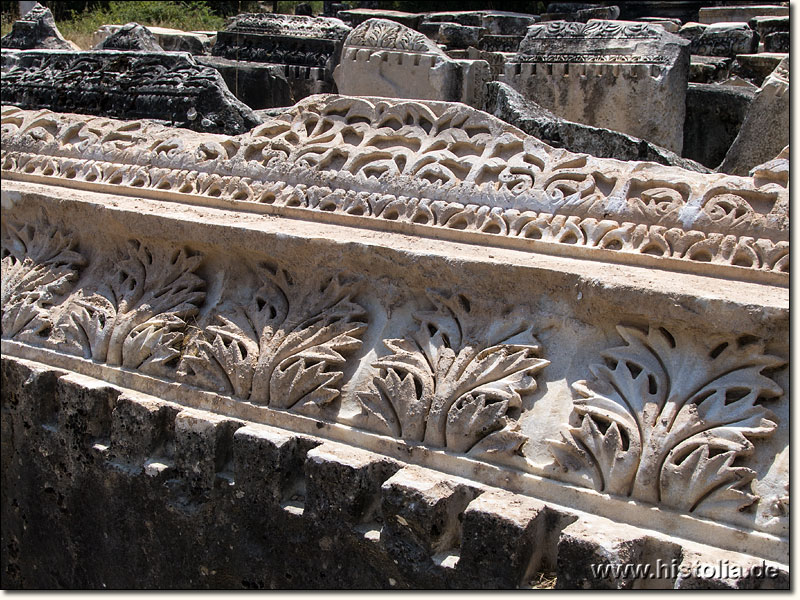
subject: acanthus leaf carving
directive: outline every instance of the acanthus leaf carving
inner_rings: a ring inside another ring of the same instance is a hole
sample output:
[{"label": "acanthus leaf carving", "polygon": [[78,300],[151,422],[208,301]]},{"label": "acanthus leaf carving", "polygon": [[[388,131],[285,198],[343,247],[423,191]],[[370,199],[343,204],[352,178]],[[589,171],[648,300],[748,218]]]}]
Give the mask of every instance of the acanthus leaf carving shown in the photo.
[{"label": "acanthus leaf carving", "polygon": [[46,215],[42,214],[38,223],[28,225],[3,222],[2,281],[2,336],[14,337],[25,331],[41,336],[47,336],[53,325],[49,310],[57,301],[69,291],[77,279],[80,269],[87,263],[82,255],[75,250],[77,243],[73,237],[50,225]]},{"label": "acanthus leaf carving", "polygon": [[104,264],[98,269],[99,281],[94,291],[81,290],[72,297],[70,309],[62,325],[66,338],[76,344],[85,357],[114,366],[121,366],[159,374],[167,364],[175,363],[179,355],[187,319],[197,314],[199,305],[205,299],[204,282],[195,272],[203,259],[202,255],[189,253],[184,249],[156,247],[134,240],[129,240],[125,249],[111,268]]},{"label": "acanthus leaf carving", "polygon": [[534,391],[536,387],[535,375],[550,362],[539,357],[541,348],[533,335],[531,325],[518,314],[509,314],[499,321],[490,322],[462,295],[450,297],[430,291],[428,295],[436,310],[420,312],[414,316],[419,328],[407,339],[390,339],[383,342],[392,353],[376,360],[372,365],[379,370],[368,391],[357,394],[364,414],[372,417],[384,431],[407,440],[458,452],[488,456],[494,453],[517,453],[525,441],[514,419],[522,407],[522,394]]},{"label": "acanthus leaf carving", "polygon": [[214,323],[193,339],[191,350],[184,355],[181,371],[201,386],[232,394],[260,405],[315,414],[339,395],[339,384],[346,355],[360,349],[362,335],[367,326],[365,310],[353,300],[354,286],[338,277],[331,278],[322,288],[303,289],[294,282],[287,272],[264,263],[257,268],[257,278],[264,282],[247,306],[229,303],[221,308]]},{"label": "acanthus leaf carving", "polygon": [[618,331],[627,344],[602,352],[604,363],[591,366],[593,379],[572,384],[578,395],[573,408],[580,425],[568,427],[561,440],[550,440],[551,452],[564,469],[586,473],[598,491],[688,510],[724,506],[739,510],[758,499],[747,490],[756,472],[733,462],[754,452],[753,438],[769,436],[777,426],[771,414],[759,401],[779,397],[784,391],[762,371],[780,368],[785,361],[764,353],[763,344],[744,338],[727,340],[710,350],[661,328],[651,327],[647,333],[636,328],[619,326]]}]

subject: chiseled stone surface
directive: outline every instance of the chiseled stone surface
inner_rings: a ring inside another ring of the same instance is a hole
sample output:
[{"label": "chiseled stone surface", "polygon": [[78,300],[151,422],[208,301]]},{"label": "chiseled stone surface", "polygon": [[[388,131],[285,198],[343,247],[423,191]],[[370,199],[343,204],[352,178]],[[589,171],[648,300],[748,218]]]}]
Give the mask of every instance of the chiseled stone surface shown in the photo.
[{"label": "chiseled stone surface", "polygon": [[757,91],[737,136],[727,153],[724,160],[718,167],[718,171],[734,174],[746,174],[755,166],[777,155],[780,150],[789,143],[789,120],[790,108],[789,77],[789,56],[782,60]]},{"label": "chiseled stone surface", "polygon": [[45,109],[128,118],[146,118],[196,130],[234,134],[245,132],[261,122],[251,109],[231,95],[222,77],[215,69],[200,65],[190,55],[173,53],[144,53],[137,51],[97,51],[83,52],[33,50],[17,53],[12,68],[2,71],[2,102],[32,109]]},{"label": "chiseled stone surface", "polygon": [[711,24],[725,22],[747,22],[751,19],[757,17],[773,17],[784,16],[788,17],[790,12],[788,6],[775,5],[769,4],[761,5],[724,6],[706,7],[699,8],[699,21],[702,23]]},{"label": "chiseled stone surface", "polygon": [[14,49],[50,49],[79,50],[75,44],[63,38],[56,26],[52,13],[48,8],[37,3],[32,9],[15,22],[11,31],[0,39],[0,47]]},{"label": "chiseled stone surface", "polygon": [[683,124],[685,112],[685,92],[689,68],[688,41],[668,33],[660,26],[637,22],[590,20],[588,24],[560,21],[531,25],[515,59],[506,63],[504,81],[532,100],[565,119],[630,134],[679,153],[683,142]]},{"label": "chiseled stone surface", "polygon": [[721,23],[713,24],[703,28],[702,32],[691,40],[690,52],[694,55],[734,57],[739,54],[748,54],[757,51],[758,38],[754,31],[744,22],[737,23]]},{"label": "chiseled stone surface", "polygon": [[[545,572],[555,572],[559,588],[592,585],[591,562],[634,563],[724,549],[743,565],[764,559],[788,577],[789,342],[788,147],[746,177],[600,158],[551,147],[494,117],[461,104],[316,95],[237,136],[199,133],[149,122],[2,108],[3,429],[3,571],[9,587],[129,585],[143,571],[145,587],[511,587],[532,585]],[[610,587],[651,586],[628,573],[604,578]],[[54,546],[68,547],[38,576],[32,568]],[[119,523],[120,502],[129,503],[138,518]],[[163,560],[152,570],[131,568],[151,561],[157,548]],[[718,585],[715,577],[685,580],[685,585]],[[677,574],[651,585],[675,588]]]}]

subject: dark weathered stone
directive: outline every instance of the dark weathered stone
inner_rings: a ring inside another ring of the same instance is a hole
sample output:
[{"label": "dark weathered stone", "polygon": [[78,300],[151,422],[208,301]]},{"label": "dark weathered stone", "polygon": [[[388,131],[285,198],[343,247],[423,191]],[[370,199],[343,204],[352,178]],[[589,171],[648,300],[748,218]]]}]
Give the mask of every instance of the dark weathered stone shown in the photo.
[{"label": "dark weathered stone", "polygon": [[725,57],[715,57],[692,55],[691,60],[689,74],[689,82],[696,83],[710,83],[724,80],[729,76],[733,60]]},{"label": "dark weathered stone", "polygon": [[686,102],[686,120],[684,126],[684,138],[683,155],[712,169],[721,163],[739,130],[754,96],[754,91],[741,86],[690,83],[688,87]]},{"label": "dark weathered stone", "polygon": [[315,67],[324,67],[330,70],[338,59],[342,42],[351,29],[340,20],[331,18],[266,14],[241,14],[229,20],[225,31],[218,32],[216,42],[212,50],[212,55],[238,61],[247,61]]},{"label": "dark weathered stone", "polygon": [[229,60],[224,58],[210,56],[208,57],[195,57],[199,64],[211,67],[219,71],[228,87],[235,97],[252,109],[263,109],[290,105],[295,103],[290,84],[285,74],[283,65],[278,65]]},{"label": "dark weathered stone", "polygon": [[519,50],[519,45],[524,36],[504,35],[484,35],[479,41],[477,49],[490,52],[504,52],[515,53]]},{"label": "dark weathered stone", "polygon": [[779,32],[790,32],[790,20],[789,16],[784,16],[768,17],[754,17],[747,23],[758,35],[760,40],[764,41],[765,37],[772,33]]},{"label": "dark weathered stone", "polygon": [[732,57],[738,54],[745,54],[753,52],[757,49],[758,40],[757,36],[746,23],[720,23],[705,27],[700,35],[691,40],[690,50],[693,55],[718,56]]},{"label": "dark weathered stone", "polygon": [[737,56],[730,66],[730,74],[735,75],[753,83],[755,86],[760,86],[769,74],[773,72],[783,58],[787,57],[787,53],[775,53],[761,52],[756,54],[741,54]]},{"label": "dark weathered stone", "polygon": [[444,44],[450,48],[464,49],[470,46],[476,47],[482,35],[486,32],[486,28],[466,26],[450,23],[442,23],[439,27],[438,34],[435,39],[440,43]]},{"label": "dark weathered stone", "polygon": [[687,160],[668,150],[646,141],[620,132],[590,126],[562,119],[532,101],[527,100],[509,86],[498,82],[492,82],[487,85],[487,100],[483,110],[502,119],[549,144],[556,147],[562,147],[574,152],[588,153],[594,156],[624,160],[645,160],[667,165],[676,166],[699,172],[710,172],[692,160]]},{"label": "dark weathered stone", "polygon": [[313,9],[311,4],[307,2],[301,2],[295,5],[294,14],[300,16],[313,16]]},{"label": "dark weathered stone", "polygon": [[764,39],[764,48],[766,52],[790,52],[790,33],[788,32],[779,31],[768,34]]},{"label": "dark weathered stone", "polygon": [[234,134],[248,131],[261,122],[252,111],[230,93],[221,75],[214,69],[200,65],[187,54],[162,54],[114,51],[77,52],[32,50],[19,53],[17,65],[2,74],[2,102],[26,108],[43,108],[59,112],[72,112],[130,119],[142,118],[153,119],[200,131]]},{"label": "dark weathered stone", "polygon": [[37,3],[32,9],[13,24],[12,31],[0,39],[0,47],[15,49],[53,49],[74,50],[78,49],[76,45],[63,38],[56,26],[53,16],[50,10]]},{"label": "dark weathered stone", "polygon": [[128,23],[119,30],[108,37],[95,48],[98,50],[123,50],[134,51],[163,52],[164,50],[158,43],[152,33],[146,28],[136,23]]},{"label": "dark weathered stone", "polygon": [[355,27],[368,20],[374,18],[379,18],[397,22],[415,30],[422,20],[423,15],[418,13],[410,13],[401,11],[376,9],[370,8],[355,8],[353,9],[339,10],[337,17]]}]

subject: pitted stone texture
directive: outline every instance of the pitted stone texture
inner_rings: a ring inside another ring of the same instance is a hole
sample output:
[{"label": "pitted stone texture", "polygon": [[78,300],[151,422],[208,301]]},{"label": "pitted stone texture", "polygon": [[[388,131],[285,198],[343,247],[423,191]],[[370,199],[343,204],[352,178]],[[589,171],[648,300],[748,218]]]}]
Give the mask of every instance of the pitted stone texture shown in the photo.
[{"label": "pitted stone texture", "polygon": [[691,40],[690,50],[693,55],[716,56],[733,57],[739,54],[747,54],[757,51],[758,37],[745,22],[738,23],[720,23],[707,26],[702,31],[700,35]]},{"label": "pitted stone texture", "polygon": [[472,500],[479,495],[480,490],[467,482],[434,474],[429,471],[407,466],[396,473],[382,485],[382,513],[385,523],[381,538],[391,549],[414,562],[428,564],[436,555],[449,554],[453,556],[457,555],[461,540],[461,515]]},{"label": "pitted stone texture", "polygon": [[361,450],[338,444],[328,442],[309,451],[304,467],[306,486],[306,512],[314,518],[334,520],[339,523],[350,526],[375,522],[380,519],[381,485],[390,477],[401,468],[399,464],[385,457]]},{"label": "pitted stone texture", "polygon": [[781,149],[789,143],[789,60],[788,55],[766,79],[755,95],[744,121],[737,136],[717,171],[734,174],[748,173],[753,167],[777,155]]},{"label": "pitted stone texture", "polygon": [[56,26],[53,16],[50,10],[37,3],[34,8],[13,24],[12,31],[0,39],[0,47],[14,49],[50,49],[79,50],[74,43],[63,38]]},{"label": "pitted stone texture", "polygon": [[521,44],[517,56],[506,64],[504,81],[532,100],[565,119],[630,134],[680,154],[682,144],[682,131],[685,112],[685,92],[689,68],[688,41],[668,33],[661,26],[635,22],[591,20],[586,24],[556,21],[531,26]]},{"label": "pitted stone texture", "polygon": [[235,98],[228,89],[221,75],[214,69],[200,65],[190,56],[183,54],[161,54],[115,51],[75,52],[33,50],[18,54],[16,65],[2,74],[2,101],[30,109],[42,109],[117,117],[153,119],[193,130],[233,134],[247,131],[261,122],[250,109]]},{"label": "pitted stone texture", "polygon": [[610,574],[605,577],[599,577],[593,573],[592,568],[607,565],[633,565],[643,563],[646,539],[641,532],[623,527],[615,527],[609,523],[589,522],[579,520],[565,528],[561,533],[558,544],[557,573],[556,589],[633,589],[636,578],[626,573]]},{"label": "pitted stone texture", "polygon": [[505,492],[492,490],[483,493],[468,505],[463,515],[463,526],[460,556],[458,568],[472,585],[488,589],[505,589],[518,587],[532,574],[541,568],[547,537],[548,521],[552,520],[545,505],[537,501]]},{"label": "pitted stone texture", "polygon": [[370,19],[356,28],[346,39],[341,61],[334,71],[334,78],[341,93],[352,95],[376,95],[394,98],[406,98],[453,101],[460,101],[473,106],[481,106],[484,86],[491,76],[489,66],[485,61],[455,60],[448,57],[434,42],[418,32],[394,22],[380,19]]},{"label": "pitted stone texture", "polygon": [[778,31],[780,32],[774,32],[769,34],[764,37],[764,48],[765,52],[784,52],[788,53],[790,49],[790,32],[785,32]]},{"label": "pitted stone texture", "polygon": [[487,87],[486,111],[521,129],[527,133],[555,147],[565,148],[573,152],[586,153],[593,156],[626,160],[651,161],[667,165],[676,166],[696,172],[711,172],[700,164],[683,158],[672,152],[643,140],[618,132],[573,122],[560,118],[532,101],[525,98],[508,85],[498,82],[490,82]]},{"label": "pitted stone texture", "polygon": [[278,507],[287,502],[291,502],[300,507],[305,500],[305,482],[303,467],[308,451],[321,443],[311,438],[265,426],[248,425],[237,429],[233,436],[234,476],[235,485],[242,498],[256,506]]},{"label": "pitted stone texture", "polygon": [[236,430],[245,424],[240,421],[190,410],[184,410],[175,416],[175,467],[194,492],[205,492],[214,487],[219,476],[223,485],[233,484],[234,467],[233,462],[233,437]]},{"label": "pitted stone texture", "polygon": [[142,467],[156,474],[171,466],[174,460],[175,440],[175,417],[181,410],[177,406],[144,398],[139,398],[123,392],[118,398],[112,414],[111,441],[110,451],[115,460],[138,467]]},{"label": "pitted stone texture", "polygon": [[128,23],[106,38],[94,48],[98,50],[123,50],[132,51],[163,52],[164,50],[158,43],[150,30],[136,23]]},{"label": "pitted stone texture", "polygon": [[717,84],[702,84],[692,83],[688,85],[686,105],[687,113],[684,128],[684,156],[713,169],[721,163],[739,131],[754,97],[753,91],[741,86],[732,86]]}]

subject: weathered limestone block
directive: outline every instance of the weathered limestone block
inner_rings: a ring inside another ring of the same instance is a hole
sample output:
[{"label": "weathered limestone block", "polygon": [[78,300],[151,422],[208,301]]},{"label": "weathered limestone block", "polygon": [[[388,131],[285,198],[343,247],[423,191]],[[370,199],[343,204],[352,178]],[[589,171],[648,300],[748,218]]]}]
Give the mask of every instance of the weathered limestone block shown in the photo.
[{"label": "weathered limestone block", "polygon": [[485,83],[491,78],[488,62],[478,60],[455,60],[448,57],[434,42],[417,32],[391,21],[372,19],[359,26],[347,37],[342,54],[342,60],[333,72],[339,92],[350,95],[365,95],[432,100],[460,101],[473,106],[482,106]]},{"label": "weathered limestone block", "polygon": [[756,51],[758,43],[758,37],[745,22],[736,22],[711,24],[703,29],[702,33],[691,41],[690,50],[692,55],[717,56],[733,57],[739,54],[748,54]]},{"label": "weathered limestone block", "polygon": [[448,48],[465,49],[470,46],[477,47],[481,38],[486,31],[484,27],[473,27],[450,23],[443,23],[439,25],[435,40],[440,43],[445,44]]},{"label": "weathered limestone block", "polygon": [[[187,52],[193,55],[209,55],[213,40],[213,33],[203,32],[186,32],[181,30],[151,26],[144,27],[152,34],[160,48],[166,51]],[[117,25],[103,25],[92,35],[92,49],[109,49],[100,47],[108,37],[120,31],[123,26]],[[120,50],[129,48],[116,48]]]},{"label": "weathered limestone block", "polygon": [[504,81],[530,99],[565,119],[630,134],[680,154],[682,143],[682,130],[685,112],[685,93],[689,68],[688,42],[663,30],[660,26],[632,22],[610,21],[591,21],[587,24],[556,21],[530,27],[515,59],[506,64]]},{"label": "weathered limestone block", "polygon": [[684,126],[683,155],[712,169],[721,163],[737,135],[746,116],[755,94],[752,90],[739,86],[715,84],[690,83],[687,90],[686,107],[686,120]]},{"label": "weathered limestone block", "polygon": [[482,51],[493,52],[516,53],[524,36],[502,35],[483,35],[479,41],[477,48]]},{"label": "weathered limestone block", "polygon": [[134,51],[163,52],[164,50],[158,43],[150,30],[136,23],[128,23],[107,37],[93,48],[99,50],[121,50]]},{"label": "weathered limestone block", "polygon": [[733,142],[718,170],[722,172],[734,174],[747,174],[751,168],[777,155],[779,151],[789,143],[789,56],[783,59],[758,90],[753,99],[743,123],[736,138]]},{"label": "weathered limestone block", "polygon": [[[526,99],[508,85],[498,82],[492,82],[487,85],[487,99],[484,108],[487,112],[521,129],[527,133],[555,147],[564,148],[573,152],[587,153],[593,156],[626,160],[652,161],[662,164],[680,167],[697,172],[709,172],[702,165],[680,157],[674,153],[643,140],[622,133],[581,124],[562,119],[532,101]],[[734,136],[734,132],[723,152],[723,156]]]},{"label": "weathered limestone block", "polygon": [[[2,347],[4,364],[34,361],[59,374],[3,371],[3,495],[3,549],[16,542],[20,551],[1,555],[13,587],[130,585],[135,572],[140,586],[237,587],[450,587],[527,585],[555,567],[562,588],[590,582],[592,561],[654,563],[696,547],[735,553],[741,565],[763,560],[789,570],[789,228],[788,151],[746,177],[593,157],[555,148],[465,104],[317,95],[244,134],[229,136],[116,119],[4,107],[2,114]],[[499,515],[490,496],[500,490],[526,497]],[[608,585],[646,587],[635,573],[610,573]],[[473,565],[490,562],[481,551],[510,558],[481,575]],[[157,418],[157,403],[181,408],[171,427],[171,408]],[[42,575],[32,568],[51,552],[56,556]],[[151,562],[153,547],[164,557],[153,569],[131,569]],[[158,432],[147,437],[136,423],[152,423]],[[545,505],[543,531],[533,511]],[[144,394],[149,404],[129,410]]]},{"label": "weathered limestone block", "polygon": [[709,24],[728,22],[747,22],[756,17],[774,17],[789,16],[789,7],[778,5],[745,5],[741,6],[730,6],[702,7],[699,11],[699,22]]},{"label": "weathered limestone block", "polygon": [[681,27],[681,19],[658,17],[641,17],[634,20],[641,22],[658,25],[662,26],[668,33],[677,33]]},{"label": "weathered limestone block", "polygon": [[760,40],[763,41],[769,35],[773,33],[780,32],[788,33],[790,30],[790,23],[789,16],[784,16],[768,17],[754,17],[748,21],[749,26],[758,34]]},{"label": "weathered limestone block", "polygon": [[133,51],[105,51],[83,52],[31,50],[16,54],[13,66],[2,73],[2,102],[26,108],[58,110],[97,115],[152,119],[196,130],[234,134],[247,131],[261,122],[255,114],[230,93],[221,75],[215,69],[199,65],[189,54],[145,53]]},{"label": "weathered limestone block", "polygon": [[732,65],[734,61],[730,58],[693,55],[692,54],[689,73],[689,83],[702,83],[700,84],[719,82],[729,79]]},{"label": "weathered limestone block", "polygon": [[260,13],[244,13],[230,18],[224,31],[219,32],[211,54],[231,60],[332,68],[337,59],[342,40],[347,36],[351,29],[340,20],[326,17],[314,17]]},{"label": "weathered limestone block", "polygon": [[0,39],[0,47],[12,49],[32,49],[36,48],[47,49],[80,50],[74,43],[63,38],[56,26],[53,16],[50,10],[37,3],[31,10],[14,23],[12,31]]}]

